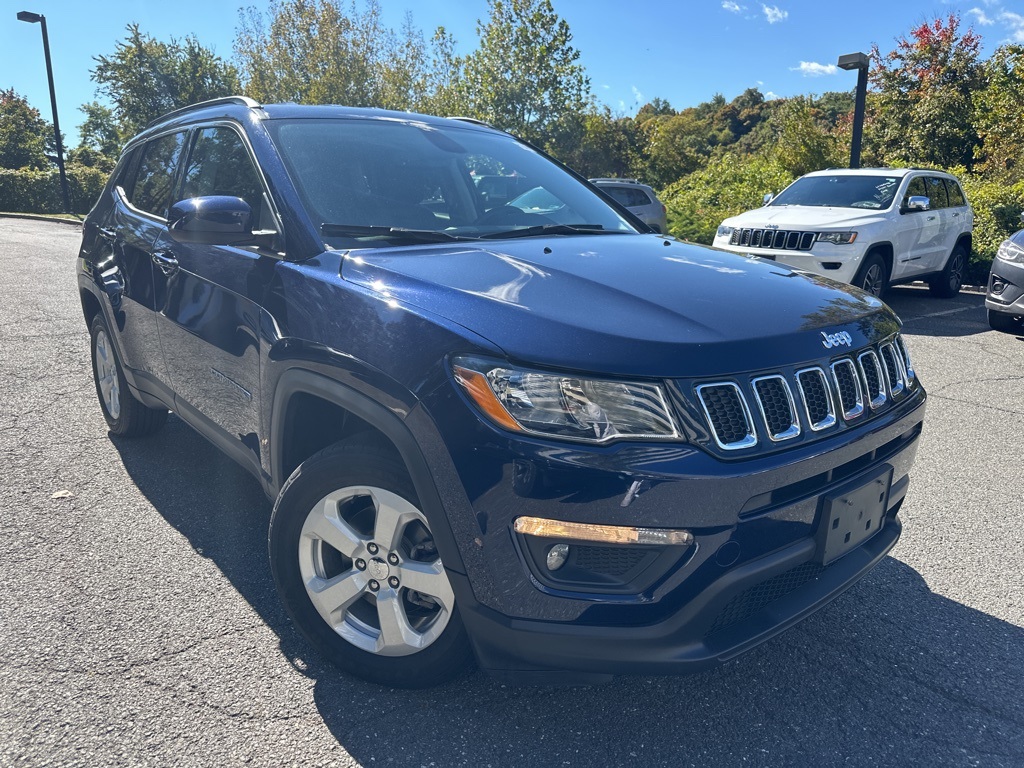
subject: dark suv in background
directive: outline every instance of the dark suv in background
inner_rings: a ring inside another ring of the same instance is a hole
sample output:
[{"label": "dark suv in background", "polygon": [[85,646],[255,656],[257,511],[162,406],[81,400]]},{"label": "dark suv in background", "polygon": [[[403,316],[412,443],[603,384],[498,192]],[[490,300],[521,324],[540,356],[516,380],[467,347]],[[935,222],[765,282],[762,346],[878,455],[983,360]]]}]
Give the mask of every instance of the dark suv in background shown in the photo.
[{"label": "dark suv in background", "polygon": [[273,577],[296,626],[325,656],[355,675],[394,686],[425,686],[453,677],[472,662],[516,680],[599,681],[615,673],[692,671],[731,658],[810,614],[862,577],[894,546],[926,404],[894,314],[873,296],[767,261],[692,246],[652,234],[582,179],[515,138],[481,124],[401,113],[322,106],[266,105],[233,96],[170,113],[130,142],[86,223],[77,272],[100,404],[113,435],[146,435],[160,428],[171,410],[252,473],[274,502],[268,542]]}]

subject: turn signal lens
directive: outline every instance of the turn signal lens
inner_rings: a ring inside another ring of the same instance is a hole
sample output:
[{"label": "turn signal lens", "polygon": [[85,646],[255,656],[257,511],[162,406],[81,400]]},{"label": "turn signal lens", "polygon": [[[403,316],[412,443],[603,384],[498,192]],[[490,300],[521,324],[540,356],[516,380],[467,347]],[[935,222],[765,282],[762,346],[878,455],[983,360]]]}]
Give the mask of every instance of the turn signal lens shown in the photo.
[{"label": "turn signal lens", "polygon": [[533,517],[519,517],[514,522],[514,529],[516,533],[548,538],[554,538],[613,544],[673,545],[691,545],[694,540],[693,534],[687,530],[600,525],[559,521]]}]

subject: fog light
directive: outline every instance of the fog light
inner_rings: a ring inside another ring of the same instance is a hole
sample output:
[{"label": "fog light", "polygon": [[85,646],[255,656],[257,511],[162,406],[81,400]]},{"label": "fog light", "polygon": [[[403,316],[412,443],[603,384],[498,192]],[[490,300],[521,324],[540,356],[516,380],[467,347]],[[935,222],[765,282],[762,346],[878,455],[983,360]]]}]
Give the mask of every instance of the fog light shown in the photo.
[{"label": "fog light", "polygon": [[565,563],[571,550],[567,544],[555,544],[548,552],[546,559],[546,563],[548,570],[555,571],[561,568]]}]

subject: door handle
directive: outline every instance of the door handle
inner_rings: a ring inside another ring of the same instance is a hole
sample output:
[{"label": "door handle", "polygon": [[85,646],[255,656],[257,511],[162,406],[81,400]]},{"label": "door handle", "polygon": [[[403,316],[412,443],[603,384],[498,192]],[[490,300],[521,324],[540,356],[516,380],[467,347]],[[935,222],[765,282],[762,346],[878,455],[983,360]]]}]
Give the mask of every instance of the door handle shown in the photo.
[{"label": "door handle", "polygon": [[105,240],[114,245],[119,240],[119,236],[114,230],[101,227],[97,227],[97,234]]},{"label": "door handle", "polygon": [[926,220],[931,221],[936,219],[936,216],[928,216]]},{"label": "door handle", "polygon": [[179,262],[170,251],[159,251],[152,254],[152,261],[161,271],[165,276],[169,276],[176,272],[179,268]]}]

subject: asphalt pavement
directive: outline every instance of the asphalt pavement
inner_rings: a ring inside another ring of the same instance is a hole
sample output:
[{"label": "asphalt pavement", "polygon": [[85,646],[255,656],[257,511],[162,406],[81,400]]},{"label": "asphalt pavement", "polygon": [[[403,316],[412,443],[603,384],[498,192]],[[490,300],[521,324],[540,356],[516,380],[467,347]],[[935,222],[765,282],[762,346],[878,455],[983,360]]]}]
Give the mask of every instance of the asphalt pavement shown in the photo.
[{"label": "asphalt pavement", "polygon": [[127,440],[108,437],[93,388],[86,332],[73,278],[79,230],[53,223],[0,218],[0,766],[136,765],[584,766],[645,765],[696,766],[1021,766],[1024,758],[1024,339],[988,330],[981,295],[939,301],[917,286],[892,290],[886,299],[901,316],[916,368],[930,394],[929,412],[903,518],[905,534],[889,558],[859,584],[802,624],[715,671],[687,677],[626,677],[600,687],[542,688],[502,686],[478,672],[435,690],[391,691],[346,677],[314,655],[285,617],[271,581],[265,546],[270,505],[255,481],[175,417],[151,439]]}]

